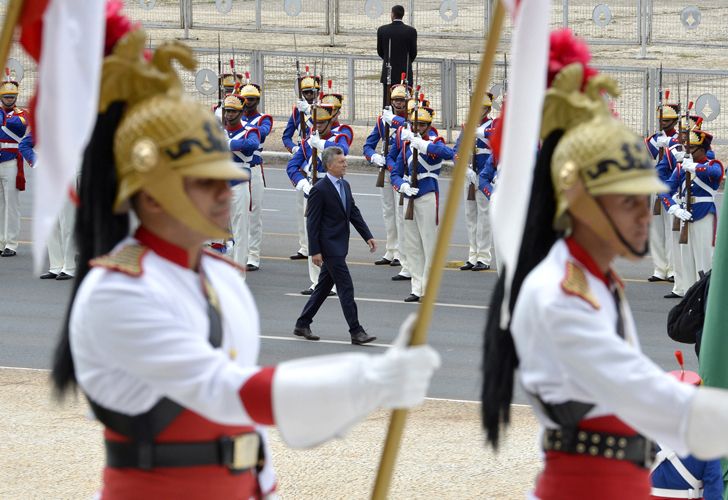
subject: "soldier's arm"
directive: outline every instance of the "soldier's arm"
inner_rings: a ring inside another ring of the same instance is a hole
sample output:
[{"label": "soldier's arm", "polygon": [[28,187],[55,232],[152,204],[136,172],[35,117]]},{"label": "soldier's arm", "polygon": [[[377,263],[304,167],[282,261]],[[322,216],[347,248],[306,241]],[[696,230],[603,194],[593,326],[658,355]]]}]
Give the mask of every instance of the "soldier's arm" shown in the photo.
[{"label": "soldier's arm", "polygon": [[283,144],[290,153],[296,145],[293,140],[293,136],[297,128],[297,124],[294,116],[296,112],[294,111],[289,118],[286,126],[282,134],[282,140]]},{"label": "soldier's arm", "polygon": [[376,148],[382,137],[379,128],[380,118],[378,118],[377,122],[372,130],[368,136],[363,147],[363,154],[367,161],[371,161],[371,157],[376,153]]}]

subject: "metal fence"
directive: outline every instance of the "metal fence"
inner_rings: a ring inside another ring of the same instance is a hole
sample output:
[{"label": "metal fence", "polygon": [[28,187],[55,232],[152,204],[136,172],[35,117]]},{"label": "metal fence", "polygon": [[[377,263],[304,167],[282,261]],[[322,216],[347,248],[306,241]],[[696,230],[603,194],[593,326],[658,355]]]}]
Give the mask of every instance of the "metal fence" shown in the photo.
[{"label": "metal fence", "polygon": [[[125,0],[125,8],[130,17],[151,28],[183,28],[188,38],[191,30],[246,31],[265,33],[278,32],[330,35],[333,46],[335,35],[374,35],[378,26],[389,22],[391,7],[397,3],[405,5],[407,22],[417,28],[420,38],[441,38],[480,39],[486,34],[493,10],[494,0]],[[728,46],[728,3],[723,0],[659,0],[552,0],[551,28],[568,27],[593,44],[614,44],[638,46],[645,50],[648,45],[696,45],[710,47]],[[509,18],[505,26],[505,39],[510,36],[511,27]]]}]

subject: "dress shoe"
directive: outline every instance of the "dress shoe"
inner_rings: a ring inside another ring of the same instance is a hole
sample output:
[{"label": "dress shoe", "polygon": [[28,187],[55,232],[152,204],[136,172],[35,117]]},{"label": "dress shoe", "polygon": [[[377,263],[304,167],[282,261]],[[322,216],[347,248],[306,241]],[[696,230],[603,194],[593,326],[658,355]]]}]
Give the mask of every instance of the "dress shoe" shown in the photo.
[{"label": "dress shoe", "polygon": [[251,272],[259,270],[259,266],[252,264],[247,264],[246,267],[246,271]]},{"label": "dress shoe", "polygon": [[313,289],[312,288],[308,288],[300,292],[302,294],[300,295],[304,295],[308,296],[312,295],[313,291]]},{"label": "dress shoe", "polygon": [[9,257],[16,256],[16,251],[8,248],[5,248],[0,255],[2,257]]},{"label": "dress shoe", "polygon": [[390,265],[392,261],[389,259],[382,257],[382,258],[374,262],[375,265]]},{"label": "dress shoe", "polygon": [[405,298],[404,301],[405,302],[418,302],[420,301],[420,297],[414,294],[411,294]]},{"label": "dress shoe", "polygon": [[307,256],[301,253],[302,252],[298,252],[295,254],[290,256],[289,259],[294,260],[302,260],[307,259]]},{"label": "dress shoe", "polygon": [[336,292],[332,290],[328,293],[329,298],[330,297],[335,296],[337,296],[337,292]]},{"label": "dress shoe", "polygon": [[479,261],[472,267],[471,271],[480,271],[489,270],[490,266],[480,261]]},{"label": "dress shoe", "polygon": [[653,275],[648,278],[647,279],[648,282],[653,282],[668,281],[664,279],[656,276],[654,275]]},{"label": "dress shoe", "polygon": [[399,274],[394,276],[390,279],[393,281],[411,281],[411,277],[410,276],[406,276]]},{"label": "dress shoe", "polygon": [[370,336],[363,330],[359,331],[360,332],[351,333],[351,343],[354,345],[363,345],[370,342],[376,340],[376,337]]},{"label": "dress shoe", "polygon": [[67,280],[72,280],[73,278],[73,276],[63,272],[60,272],[55,279],[60,281]]},{"label": "dress shoe", "polygon": [[401,266],[400,260],[398,259],[393,259],[389,265],[393,267],[397,267]]},{"label": "dress shoe", "polygon": [[313,334],[310,327],[295,327],[293,331],[294,335],[298,336],[303,337],[307,340],[316,341],[320,340],[320,337]]},{"label": "dress shoe", "polygon": [[674,276],[671,276],[667,278],[667,281],[671,283],[674,283],[675,279]]},{"label": "dress shoe", "polygon": [[468,261],[464,265],[459,267],[460,270],[471,270],[474,266],[473,264]]},{"label": "dress shoe", "polygon": [[40,279],[56,279],[57,276],[59,276],[55,273],[49,271],[49,272],[46,273],[40,276]]},{"label": "dress shoe", "polygon": [[682,298],[682,297],[678,295],[673,292],[667,293],[669,294],[664,295],[664,298]]}]

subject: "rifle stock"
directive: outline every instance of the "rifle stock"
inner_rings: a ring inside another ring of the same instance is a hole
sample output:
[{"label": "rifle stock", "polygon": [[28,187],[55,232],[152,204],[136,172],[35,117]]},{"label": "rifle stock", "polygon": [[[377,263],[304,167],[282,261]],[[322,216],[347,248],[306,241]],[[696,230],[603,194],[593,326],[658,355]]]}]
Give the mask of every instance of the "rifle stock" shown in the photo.
[{"label": "rifle stock", "polygon": [[[419,151],[412,147],[412,158],[410,172],[410,185],[416,189],[418,186],[418,180],[417,176],[419,165]],[[414,197],[410,197],[407,206],[404,218],[406,220],[413,220],[414,214]],[[418,114],[419,102],[415,105],[414,122],[414,128],[415,132],[418,132],[419,128]]]},{"label": "rifle stock", "polygon": [[[385,107],[391,105],[391,70],[392,72],[391,63],[391,39],[390,37],[388,48],[388,56],[386,64],[386,81],[387,89],[385,95]],[[385,123],[385,133],[383,138],[384,142],[384,157],[387,157],[389,150],[390,125]],[[384,186],[385,173],[386,163],[385,165],[380,167],[376,182],[375,187],[383,188]]]},{"label": "rifle stock", "polygon": [[[318,180],[318,153],[317,148],[312,148],[311,171],[312,184],[315,184]],[[314,103],[313,113],[312,111],[313,121],[313,126],[316,127],[317,115],[317,107]]]},{"label": "rifle stock", "polygon": [[[685,190],[686,200],[686,210],[692,213],[692,206],[691,199],[692,195],[691,190],[692,177],[690,172],[686,172],[685,174],[686,192]],[[688,239],[689,221],[683,221],[682,226],[680,231],[679,242],[681,244],[688,244]]]}]

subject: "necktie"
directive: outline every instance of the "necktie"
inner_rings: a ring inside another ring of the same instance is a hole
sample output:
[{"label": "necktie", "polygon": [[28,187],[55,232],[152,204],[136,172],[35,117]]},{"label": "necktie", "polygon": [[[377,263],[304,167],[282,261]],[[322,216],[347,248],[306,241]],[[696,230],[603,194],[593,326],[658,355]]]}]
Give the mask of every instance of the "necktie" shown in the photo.
[{"label": "necktie", "polygon": [[344,209],[345,211],[347,207],[346,204],[346,198],[345,191],[342,179],[338,179],[337,182],[339,194],[341,199]]}]

